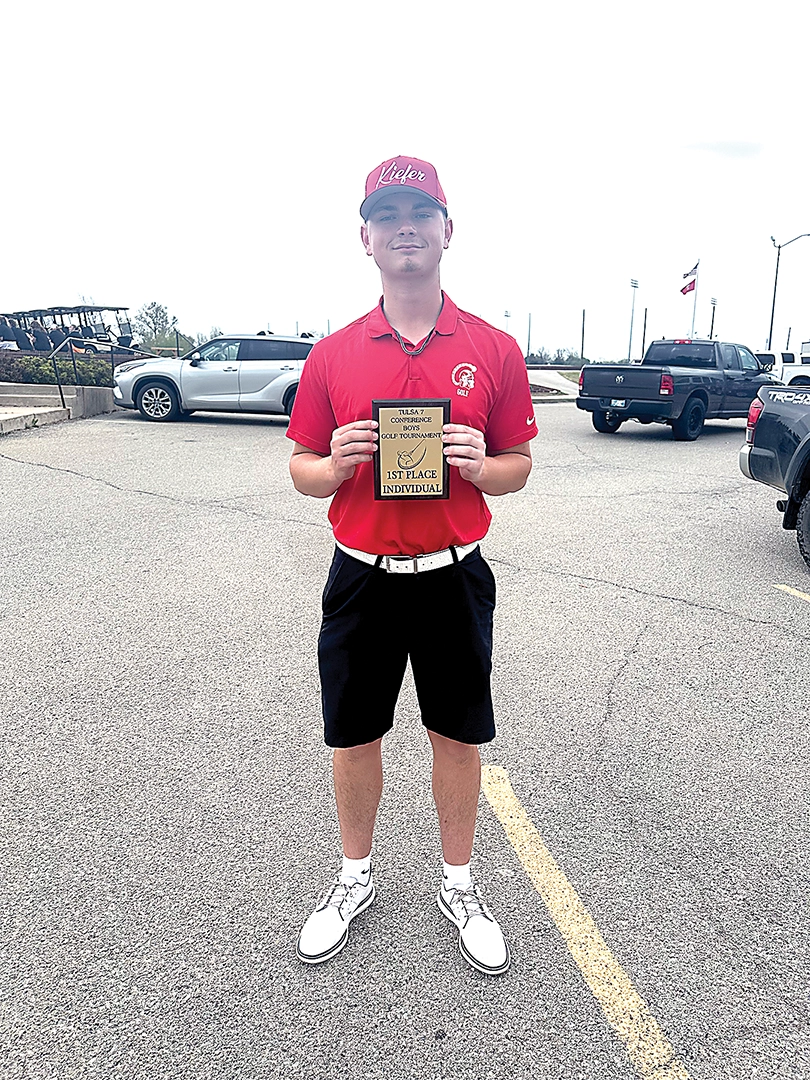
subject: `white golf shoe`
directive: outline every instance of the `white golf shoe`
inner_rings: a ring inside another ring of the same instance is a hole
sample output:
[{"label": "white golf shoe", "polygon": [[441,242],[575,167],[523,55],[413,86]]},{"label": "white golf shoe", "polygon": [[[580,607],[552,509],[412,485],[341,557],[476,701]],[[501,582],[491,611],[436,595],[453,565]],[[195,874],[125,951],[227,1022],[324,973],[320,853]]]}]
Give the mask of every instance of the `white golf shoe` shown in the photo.
[{"label": "white golf shoe", "polygon": [[329,960],[343,949],[348,939],[350,921],[371,904],[376,894],[370,869],[365,883],[358,881],[342,882],[339,876],[320,897],[315,909],[305,922],[299,934],[296,949],[297,956],[303,963],[316,964]]},{"label": "white golf shoe", "polygon": [[459,946],[461,954],[468,963],[482,973],[492,975],[502,974],[509,968],[511,960],[510,952],[499,925],[484,902],[476,886],[472,885],[467,888],[445,888],[444,880],[438,894],[437,901],[439,908],[459,929]]}]

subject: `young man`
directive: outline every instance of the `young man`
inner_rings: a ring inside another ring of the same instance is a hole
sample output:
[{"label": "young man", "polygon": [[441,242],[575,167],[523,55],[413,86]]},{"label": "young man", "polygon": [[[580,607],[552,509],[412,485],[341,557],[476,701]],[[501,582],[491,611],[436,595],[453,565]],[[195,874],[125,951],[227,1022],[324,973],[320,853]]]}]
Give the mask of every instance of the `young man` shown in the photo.
[{"label": "young man", "polygon": [[484,497],[522,489],[532,468],[529,441],[537,433],[524,359],[514,339],[458,309],[440,287],[439,263],[454,231],[436,171],[428,162],[402,156],[386,161],[368,176],[362,210],[361,242],[380,269],[384,296],[374,311],[315,345],[304,368],[287,436],[295,442],[289,470],[298,491],[332,501],[329,513],[337,546],[324,593],[319,655],[326,743],[333,748],[333,774],[343,850],[343,868],[300,930],[296,954],[306,963],[324,962],[345,947],[350,923],[375,897],[370,860],[374,825],[382,790],[381,740],[390,727],[406,664],[410,657],[423,722],[433,749],[432,789],[439,818],[444,864],[437,904],[458,929],[463,957],[482,973],[498,974],[509,968],[509,950],[498,925],[471,880],[470,866],[480,783],[479,745],[495,736],[490,687],[494,579],[478,548],[491,519]]}]

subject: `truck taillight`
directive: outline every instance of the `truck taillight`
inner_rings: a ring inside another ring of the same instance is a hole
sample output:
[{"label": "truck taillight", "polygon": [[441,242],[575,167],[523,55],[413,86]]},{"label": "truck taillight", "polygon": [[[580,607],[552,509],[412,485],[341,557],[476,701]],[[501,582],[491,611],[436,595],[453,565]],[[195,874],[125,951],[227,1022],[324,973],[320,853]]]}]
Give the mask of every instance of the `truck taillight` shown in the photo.
[{"label": "truck taillight", "polygon": [[580,371],[579,382],[578,382],[580,393],[583,389],[584,381],[584,368]]},{"label": "truck taillight", "polygon": [[753,400],[749,408],[746,430],[746,443],[752,446],[754,439],[754,431],[764,406],[763,402],[757,398]]},{"label": "truck taillight", "polygon": [[668,374],[662,374],[661,377],[659,391],[660,395],[674,395],[674,386],[673,377]]}]

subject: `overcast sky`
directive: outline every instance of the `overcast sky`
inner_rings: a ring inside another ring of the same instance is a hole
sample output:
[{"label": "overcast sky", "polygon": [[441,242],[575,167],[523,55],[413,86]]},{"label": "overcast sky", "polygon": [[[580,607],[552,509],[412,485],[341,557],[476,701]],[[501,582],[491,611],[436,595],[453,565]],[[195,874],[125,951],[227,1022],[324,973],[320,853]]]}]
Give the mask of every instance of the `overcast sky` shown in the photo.
[{"label": "overcast sky", "polygon": [[[136,308],[153,299],[166,305],[188,334],[219,326],[227,332],[333,330],[370,309],[379,297],[379,275],[358,241],[365,174],[387,157],[407,153],[435,163],[456,230],[442,265],[443,286],[460,306],[505,327],[526,347],[530,312],[532,347],[579,349],[583,307],[586,313],[585,356],[617,360],[628,354],[633,278],[638,279],[633,354],[640,354],[644,308],[648,309],[647,338],[690,333],[693,298],[680,296],[684,275],[700,259],[695,334],[708,335],[712,296],[717,299],[715,334],[760,350],[768,339],[776,255],[770,236],[783,244],[810,229],[807,62],[802,50],[810,20],[802,4],[777,1],[756,7],[706,0],[696,4],[437,2],[430,6],[373,3],[217,4],[145,0],[136,5],[78,0],[70,4],[30,2],[4,13],[1,111],[4,133],[1,311],[92,301]],[[782,250],[773,344],[810,339],[810,241],[808,237]]]}]

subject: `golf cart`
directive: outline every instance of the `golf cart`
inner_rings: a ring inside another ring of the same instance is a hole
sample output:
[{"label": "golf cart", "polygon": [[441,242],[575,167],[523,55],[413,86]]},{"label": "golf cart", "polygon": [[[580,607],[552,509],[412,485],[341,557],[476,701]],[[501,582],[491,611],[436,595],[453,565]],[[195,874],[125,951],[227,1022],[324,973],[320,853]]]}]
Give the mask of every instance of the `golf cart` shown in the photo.
[{"label": "golf cart", "polygon": [[[85,305],[54,307],[7,313],[9,317],[15,319],[24,330],[28,331],[32,320],[40,320],[54,345],[60,344],[59,337],[63,341],[70,336],[75,346],[87,353],[99,353],[99,346],[120,346],[126,348],[132,347],[133,336],[131,325],[127,316],[128,308],[119,306]],[[117,325],[115,332],[104,316],[114,317]]]}]

